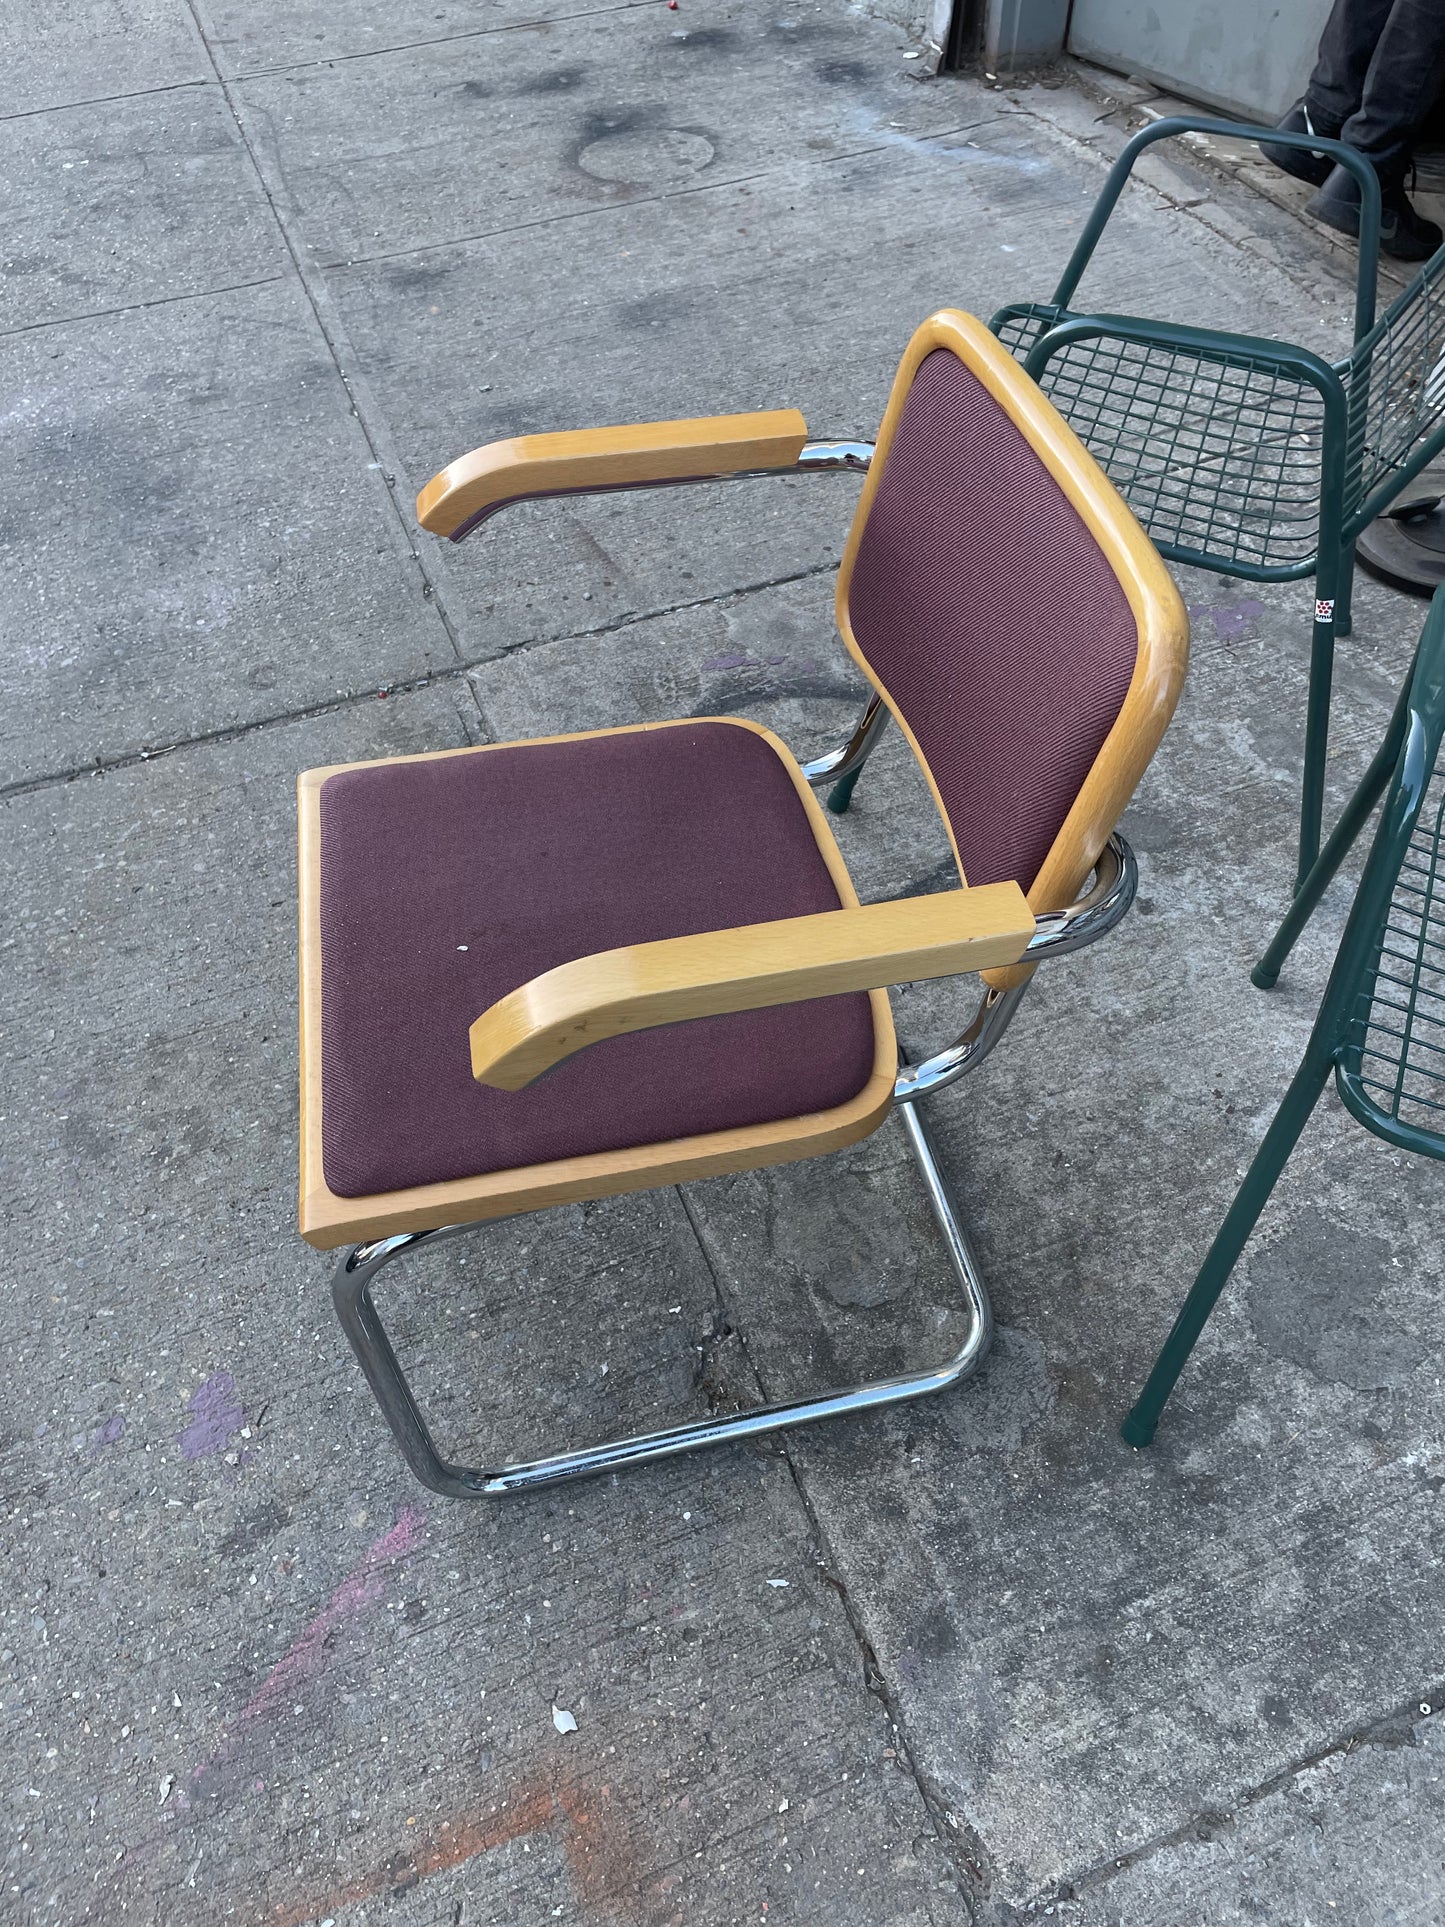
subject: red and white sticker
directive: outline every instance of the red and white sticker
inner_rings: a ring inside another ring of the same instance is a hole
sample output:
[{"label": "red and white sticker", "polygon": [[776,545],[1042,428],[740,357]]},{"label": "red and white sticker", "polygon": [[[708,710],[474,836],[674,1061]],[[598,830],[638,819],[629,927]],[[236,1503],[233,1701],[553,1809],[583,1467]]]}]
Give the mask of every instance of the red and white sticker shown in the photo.
[{"label": "red and white sticker", "polygon": [[1333,622],[1335,603],[1333,599],[1317,599],[1315,605],[1315,621],[1320,622]]}]

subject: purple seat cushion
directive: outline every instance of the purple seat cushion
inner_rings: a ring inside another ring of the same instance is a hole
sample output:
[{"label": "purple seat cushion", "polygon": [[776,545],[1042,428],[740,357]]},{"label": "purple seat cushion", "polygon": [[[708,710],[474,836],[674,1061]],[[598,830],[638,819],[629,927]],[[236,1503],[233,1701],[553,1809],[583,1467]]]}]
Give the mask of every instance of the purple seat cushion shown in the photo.
[{"label": "purple seat cushion", "polygon": [[325,1181],[338,1196],[358,1196],[778,1120],[842,1105],[862,1091],[873,1069],[874,1029],[867,995],[856,994],[707,1019],[609,1040],[583,1051],[523,1091],[507,1094],[475,1083],[470,1070],[468,1027],[492,1002],[563,961],[619,946],[841,907],[790,773],[763,737],[734,723],[702,722],[649,731],[366,767],[332,776],[320,788],[323,1137]]},{"label": "purple seat cushion", "polygon": [[970,886],[1011,879],[1029,889],[1124,702],[1135,665],[1139,631],[1126,595],[1101,549],[1047,468],[1002,408],[952,351],[937,348],[921,361],[905,402],[857,553],[849,591],[849,615],[855,639],[913,731],[938,787]]}]

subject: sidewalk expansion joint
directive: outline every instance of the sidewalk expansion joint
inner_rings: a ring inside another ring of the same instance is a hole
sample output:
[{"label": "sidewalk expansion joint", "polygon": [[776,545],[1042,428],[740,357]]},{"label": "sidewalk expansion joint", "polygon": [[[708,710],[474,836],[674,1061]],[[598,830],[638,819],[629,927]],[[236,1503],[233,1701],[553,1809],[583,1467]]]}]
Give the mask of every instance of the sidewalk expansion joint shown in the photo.
[{"label": "sidewalk expansion joint", "polygon": [[339,695],[291,710],[202,732],[182,738],[55,771],[45,772],[0,786],[0,802],[91,777],[101,777],[170,756],[187,749],[231,742],[273,727],[282,727],[449,681],[459,680],[466,672],[459,666],[360,692]]},{"label": "sidewalk expansion joint", "polygon": [[[242,107],[218,61],[201,12],[201,0],[185,0],[270,213],[286,249],[354,417],[380,473],[399,473],[399,466],[387,445],[381,416],[373,418],[362,387],[354,375],[356,356],[342,353],[344,334],[339,322],[325,313],[329,303],[322,276],[314,270],[307,248],[284,215],[250,133]],[[400,529],[408,553],[422,579],[424,597],[431,602],[454,654],[459,658],[462,652],[438,582],[433,578],[393,488],[387,487],[384,495]]]},{"label": "sidewalk expansion joint", "polygon": [[[896,1768],[912,1782],[938,1843],[958,1879],[966,1911],[972,1920],[977,1905],[985,1901],[992,1883],[991,1860],[979,1836],[969,1827],[919,1765],[902,1719],[811,1498],[791,1446],[791,1434],[755,1441],[758,1448],[785,1463],[813,1542],[815,1566],[819,1579],[836,1594],[859,1660],[859,1681],[864,1692],[877,1700],[886,1719]],[[717,1307],[703,1350],[703,1373],[707,1372],[711,1353],[719,1343],[735,1339],[759,1399],[773,1396],[751,1354],[743,1326],[732,1318],[707,1239],[688,1198],[686,1185],[675,1189],[712,1283]],[[710,1376],[703,1379],[711,1402],[715,1389]]]},{"label": "sidewalk expansion joint", "polygon": [[89,320],[115,317],[184,302],[211,299],[227,294],[275,284],[285,278],[284,274],[271,274],[231,284],[153,297],[109,308],[54,316],[0,330],[0,340],[46,329],[62,327]]},{"label": "sidewalk expansion joint", "polygon": [[198,87],[207,88],[217,85],[215,79],[198,76],[191,79],[159,84],[153,87],[143,88],[107,95],[67,101],[54,101],[40,106],[16,110],[0,115],[0,124],[47,115],[112,104]]},{"label": "sidewalk expansion joint", "polygon": [[[769,579],[722,590],[718,593],[644,611],[633,611],[593,628],[554,637],[538,637],[514,644],[492,655],[469,659],[359,691],[344,691],[310,704],[217,728],[24,778],[0,786],[0,801],[85,778],[105,775],[159,759],[190,748],[229,742],[274,727],[282,727],[427,688],[465,681],[477,672],[538,649],[602,637],[653,620],[764,592],[835,571],[837,564],[832,561]],[[471,694],[485,727],[488,721],[474,687]]]}]

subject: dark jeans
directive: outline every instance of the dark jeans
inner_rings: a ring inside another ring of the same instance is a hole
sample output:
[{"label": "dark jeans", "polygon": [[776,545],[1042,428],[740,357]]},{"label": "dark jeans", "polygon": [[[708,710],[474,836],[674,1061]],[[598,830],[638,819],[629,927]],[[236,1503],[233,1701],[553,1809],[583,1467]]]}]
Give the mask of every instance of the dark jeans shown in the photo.
[{"label": "dark jeans", "polygon": [[1445,73],[1445,0],[1336,0],[1320,41],[1317,60],[1305,95],[1313,127],[1323,135],[1336,134],[1368,158],[1386,180],[1404,175],[1413,133],[1432,107]]}]

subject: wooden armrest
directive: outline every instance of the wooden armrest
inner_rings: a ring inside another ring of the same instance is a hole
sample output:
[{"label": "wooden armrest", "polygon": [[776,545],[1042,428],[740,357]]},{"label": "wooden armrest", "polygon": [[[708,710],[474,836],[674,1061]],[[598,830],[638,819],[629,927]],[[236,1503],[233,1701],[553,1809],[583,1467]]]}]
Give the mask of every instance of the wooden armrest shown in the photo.
[{"label": "wooden armrest", "polygon": [[524,497],[614,489],[691,479],[700,480],[752,470],[786,469],[795,465],[808,434],[799,410],[783,410],[524,436],[485,445],[455,460],[429,481],[417,498],[417,519],[426,530],[457,541],[495,510]]},{"label": "wooden armrest", "polygon": [[613,949],[564,964],[522,985],[485,1011],[469,1028],[474,1078],[498,1089],[518,1090],[573,1053],[608,1037],[701,1017],[991,968],[1017,962],[1035,931],[1035,918],[1017,884],[1008,882]]}]

